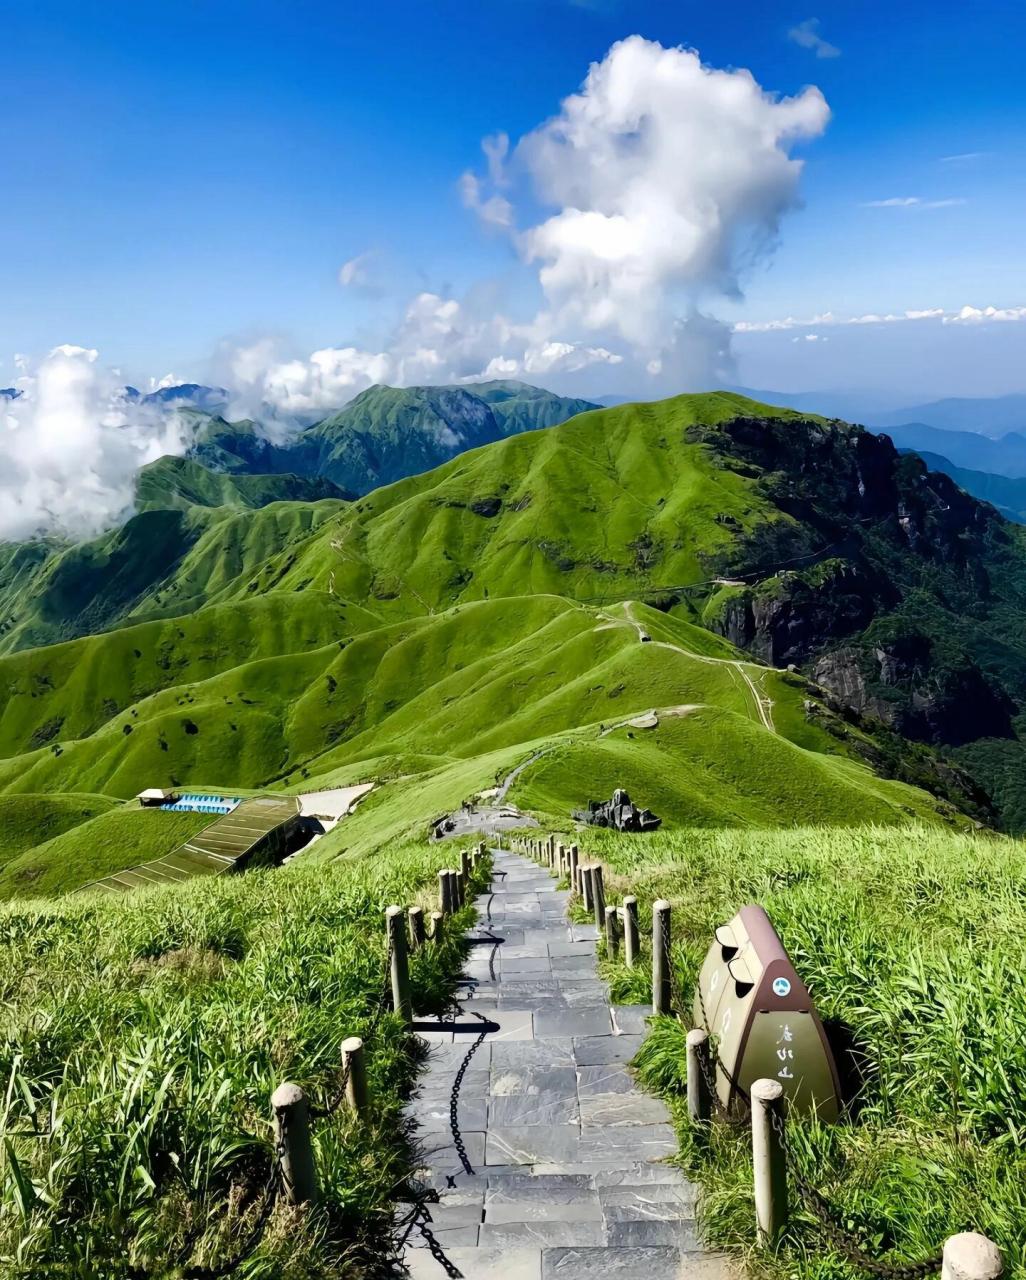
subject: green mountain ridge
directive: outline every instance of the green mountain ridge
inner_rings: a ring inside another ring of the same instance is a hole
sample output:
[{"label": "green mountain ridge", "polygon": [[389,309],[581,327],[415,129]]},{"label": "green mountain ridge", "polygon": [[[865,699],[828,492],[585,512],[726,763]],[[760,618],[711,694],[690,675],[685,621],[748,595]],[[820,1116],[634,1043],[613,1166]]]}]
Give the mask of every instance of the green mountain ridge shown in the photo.
[{"label": "green mountain ridge", "polygon": [[[355,500],[146,511],[134,519],[164,530],[168,557],[139,571],[112,546],[92,574],[48,581],[45,603],[95,604],[101,584],[118,584],[125,603],[112,629],[0,657],[0,797],[93,793],[124,801],[145,785],[314,789],[371,780],[378,788],[317,852],[368,850],[412,832],[535,756],[509,794],[554,821],[621,778],[673,826],[896,823],[990,821],[989,791],[1008,826],[1017,825],[1020,685],[1025,681],[1023,531],[870,432],[719,392],[586,412],[555,428],[513,434]],[[74,875],[45,861],[69,856],[76,840],[64,834],[41,862],[28,850],[23,864],[44,882],[73,887]],[[955,732],[967,706],[979,733]],[[634,728],[630,721],[655,709],[655,728]],[[6,892],[30,890],[11,877]],[[127,842],[122,856],[143,861]]]},{"label": "green mountain ridge", "polygon": [[232,423],[213,417],[198,431],[191,456],[212,469],[233,472],[291,472],[325,478],[356,495],[433,468],[464,451],[522,432],[552,426],[595,406],[586,401],[563,397],[516,381],[497,381],[459,386],[369,387],[336,413],[281,442],[273,442],[251,421]]}]

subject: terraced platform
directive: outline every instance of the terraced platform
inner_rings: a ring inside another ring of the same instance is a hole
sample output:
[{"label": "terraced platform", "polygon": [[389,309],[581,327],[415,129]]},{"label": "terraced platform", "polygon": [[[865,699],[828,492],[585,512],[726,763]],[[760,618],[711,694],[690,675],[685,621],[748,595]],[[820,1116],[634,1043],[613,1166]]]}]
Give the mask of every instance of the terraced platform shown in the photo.
[{"label": "terraced platform", "polygon": [[98,890],[115,894],[153,885],[177,882],[199,876],[220,874],[248,861],[261,845],[280,843],[283,851],[290,826],[300,815],[300,801],[292,796],[262,796],[245,799],[230,813],[218,818],[171,854],[110,875],[82,886],[77,892]]},{"label": "terraced platform", "polygon": [[[431,1231],[453,1267],[470,1280],[736,1280],[730,1260],[704,1249],[695,1220],[696,1189],[670,1161],[678,1147],[664,1103],[640,1090],[627,1066],[644,1038],[649,1006],[611,1006],[608,986],[597,977],[595,925],[569,922],[566,893],[558,890],[550,874],[517,854],[493,850],[495,873],[489,896],[478,903],[479,935],[486,941],[467,960],[461,1015],[449,1026],[416,1025],[432,1049],[418,1095],[409,1105],[422,1155],[421,1183],[438,1191],[440,1203],[431,1206]],[[428,1248],[422,1232],[411,1231],[403,1258],[413,1280],[441,1280],[445,1273]],[[481,1031],[475,1012],[487,1018],[490,1029],[466,1066],[457,1111],[467,1163],[454,1144],[449,1107],[453,1078]],[[491,956],[488,938],[502,939]]]}]

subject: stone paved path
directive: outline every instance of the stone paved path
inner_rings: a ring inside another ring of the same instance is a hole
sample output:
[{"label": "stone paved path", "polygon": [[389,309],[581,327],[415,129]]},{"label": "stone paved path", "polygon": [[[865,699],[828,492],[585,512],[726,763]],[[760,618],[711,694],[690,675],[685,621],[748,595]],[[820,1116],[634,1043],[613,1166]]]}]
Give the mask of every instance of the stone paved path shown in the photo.
[{"label": "stone paved path", "polygon": [[[465,968],[463,1013],[451,1028],[421,1031],[432,1047],[421,1090],[408,1109],[418,1122],[425,1164],[421,1179],[438,1190],[442,1201],[431,1209],[435,1237],[467,1280],[724,1280],[730,1273],[726,1260],[702,1251],[693,1219],[694,1189],[664,1158],[678,1149],[664,1105],[637,1087],[625,1067],[642,1041],[649,1007],[610,1007],[608,987],[596,977],[596,928],[567,922],[567,898],[547,871],[517,854],[494,851],[493,896],[477,900],[480,928],[504,939],[494,955],[494,979],[489,967],[490,946],[476,946]],[[451,1081],[480,1030],[474,1010],[496,1025],[472,1058],[461,1088],[459,1122],[473,1174],[466,1174],[454,1145],[448,1120]],[[445,1274],[414,1230],[404,1256],[414,1280],[442,1280]]]}]

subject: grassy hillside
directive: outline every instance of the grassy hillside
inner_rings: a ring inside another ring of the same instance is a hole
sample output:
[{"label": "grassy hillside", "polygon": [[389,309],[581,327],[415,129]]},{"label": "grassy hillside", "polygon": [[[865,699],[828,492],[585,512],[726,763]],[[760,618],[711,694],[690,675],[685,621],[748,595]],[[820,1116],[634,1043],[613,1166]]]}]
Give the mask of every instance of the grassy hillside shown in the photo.
[{"label": "grassy hillside", "polygon": [[[210,823],[210,816],[196,813],[175,813],[118,806],[104,811],[48,839],[40,832],[41,839],[4,863],[0,871],[0,899],[55,896],[67,893],[88,882],[171,852]],[[0,802],[18,801],[22,797],[2,797]]]},{"label": "grassy hillside", "polygon": [[[950,1233],[973,1228],[997,1241],[1011,1275],[1026,1266],[1026,1204],[1021,1193],[1026,1164],[1022,1139],[1026,1117],[1019,1081],[1024,1050],[1019,1028],[1026,1019],[1026,922],[1021,887],[1026,870],[1026,848],[1021,841],[943,833],[935,828],[838,830],[819,827],[788,832],[695,830],[618,838],[596,831],[583,843],[611,868],[611,901],[627,891],[638,895],[643,922],[656,896],[673,902],[674,957],[687,1000],[715,928],[749,901],[766,907],[838,1046],[849,1078],[850,1115],[842,1124],[817,1129],[811,1122],[795,1123],[793,1145],[807,1176],[824,1192],[837,1220],[878,1261],[927,1258]],[[684,1027],[663,1019],[639,1060],[644,1078],[672,1099],[688,1164],[707,1189],[702,1215],[712,1240],[749,1252],[753,1233],[750,1139],[745,1130],[716,1126],[707,1145],[689,1127],[683,1105]],[[799,1204],[782,1252],[755,1260],[759,1273],[781,1277],[854,1276]],[[620,964],[606,965],[620,999],[646,999],[648,978],[644,965],[632,971]]]},{"label": "grassy hillside", "polygon": [[56,794],[24,794],[13,796],[0,796],[0,877],[8,865],[26,851],[68,832],[113,808],[117,802],[105,796],[84,794]]},{"label": "grassy hillside", "polygon": [[[102,667],[87,669],[94,639],[76,642],[47,690],[11,702],[0,729],[31,748],[0,762],[0,789],[15,792],[66,788],[69,782],[126,799],[145,786],[179,786],[202,779],[228,788],[273,783],[315,789],[344,771],[360,780],[376,777],[382,759],[428,757],[430,769],[516,749],[524,756],[552,738],[599,742],[606,753],[628,739],[599,740],[600,728],[656,707],[669,713],[666,730],[655,735],[677,762],[679,821],[793,821],[796,813],[838,821],[870,804],[877,819],[938,810],[934,801],[878,779],[863,767],[835,768],[826,758],[856,759],[857,742],[832,736],[813,724],[803,707],[812,690],[743,660],[729,645],[701,629],[638,604],[618,613],[547,597],[487,601],[325,642],[301,608],[274,613],[287,597],[269,597],[251,610],[210,609],[174,625],[165,646],[134,657],[143,628],[119,630],[94,649],[117,673],[134,675],[139,696],[107,719],[99,690],[113,688]],[[767,797],[765,807],[729,797],[743,782],[741,761],[754,753],[765,758]],[[217,643],[207,650],[206,664],[185,664],[194,679],[160,688],[166,665],[185,658],[217,616]],[[282,627],[266,658],[249,650],[251,625],[269,612]],[[710,772],[722,779],[717,804],[698,803]],[[337,604],[323,597],[321,619],[328,634],[339,622]],[[62,726],[49,744],[31,749],[44,724]],[[0,660],[17,670],[39,656],[27,653]],[[680,705],[700,708],[678,722],[671,717]]]},{"label": "grassy hillside", "polygon": [[342,409],[284,441],[273,442],[251,421],[230,423],[213,416],[199,429],[192,455],[214,471],[231,473],[292,472],[333,481],[349,492],[363,494],[382,485],[426,471],[465,451],[519,432],[553,426],[595,406],[586,401],[564,397],[515,381],[497,381],[470,385],[405,387],[373,386],[358,395]]},{"label": "grassy hillside", "polygon": [[194,506],[206,507],[259,508],[280,501],[308,502],[346,497],[345,493],[326,478],[279,474],[275,475],[235,474],[213,471],[188,458],[166,456],[148,465],[139,472],[136,483],[136,510],[187,509]]},{"label": "grassy hillside", "polygon": [[[391,1240],[392,1201],[412,1165],[401,1108],[416,1071],[416,1047],[393,1015],[374,1020],[384,989],[383,909],[390,903],[436,905],[429,894],[447,850],[393,846],[382,859],[218,878],[110,901],[87,896],[0,910],[0,1070],[6,1085],[1,1118],[7,1143],[1,1170],[0,1256],[31,1280],[62,1274],[132,1280],[142,1274],[165,1280],[182,1275],[182,1263],[220,1267],[238,1253],[260,1213],[271,1153],[270,1097],[278,1083],[296,1081],[319,1103],[338,1092],[341,1042],[352,1034],[366,1035],[373,1108],[368,1118],[355,1124],[345,1108],[313,1124],[322,1195],[316,1208],[301,1214],[279,1205],[243,1273],[254,1280],[355,1280],[374,1273]],[[441,1011],[462,957],[457,946],[422,951],[412,964],[416,1009],[426,1014]],[[454,924],[453,936],[469,922],[469,912]]]},{"label": "grassy hillside", "polygon": [[152,617],[175,616],[194,611],[215,599],[223,582],[232,582],[237,598],[272,589],[274,582],[264,571],[269,559],[288,566],[290,550],[345,506],[338,500],[315,502],[274,502],[258,510],[196,506],[142,511],[121,527],[91,542],[68,546],[42,542],[0,545],[0,653],[43,646]]}]

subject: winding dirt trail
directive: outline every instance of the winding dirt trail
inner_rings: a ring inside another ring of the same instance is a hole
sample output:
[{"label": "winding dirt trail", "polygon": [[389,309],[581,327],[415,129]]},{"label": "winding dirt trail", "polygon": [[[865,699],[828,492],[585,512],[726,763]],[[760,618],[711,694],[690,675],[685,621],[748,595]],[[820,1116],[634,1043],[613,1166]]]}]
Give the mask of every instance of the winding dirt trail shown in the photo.
[{"label": "winding dirt trail", "polygon": [[623,606],[625,617],[623,621],[606,613],[599,614],[611,626],[628,625],[635,627],[640,642],[675,651],[692,660],[709,664],[725,666],[740,676],[751,695],[760,721],[769,732],[776,733],[772,714],[773,700],[759,688],[746,669],[747,664],[739,660],[712,657],[695,652],[665,641],[653,640],[633,612],[633,601],[624,601]]}]

